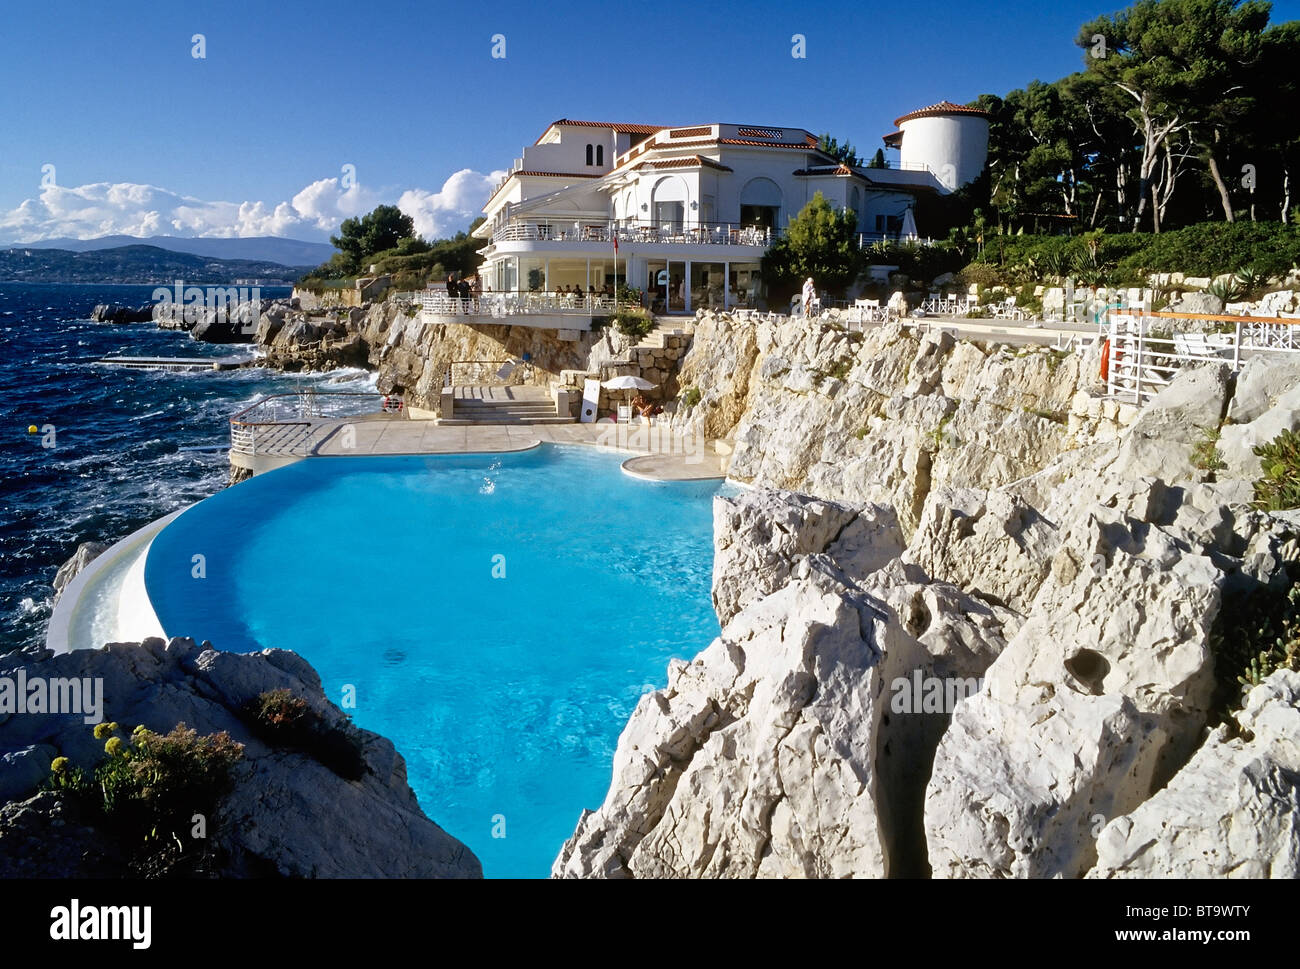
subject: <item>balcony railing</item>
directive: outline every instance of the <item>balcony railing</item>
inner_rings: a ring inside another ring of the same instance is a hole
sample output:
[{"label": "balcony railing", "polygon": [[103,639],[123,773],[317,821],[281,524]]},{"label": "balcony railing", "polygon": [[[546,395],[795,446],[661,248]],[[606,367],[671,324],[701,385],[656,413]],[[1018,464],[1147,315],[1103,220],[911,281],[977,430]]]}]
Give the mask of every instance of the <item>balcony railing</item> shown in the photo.
[{"label": "balcony railing", "polygon": [[682,243],[768,247],[780,234],[775,230],[754,225],[746,226],[736,223],[708,222],[669,223],[655,222],[627,222],[551,220],[513,220],[493,232],[493,242],[562,242],[611,244],[615,235],[621,243]]},{"label": "balcony railing", "polygon": [[[541,315],[571,315],[577,317],[605,316],[614,313],[619,305],[615,297],[606,295],[553,292],[487,293],[467,299],[458,299],[437,291],[411,293],[410,299],[424,310],[441,316],[487,316],[501,318],[516,315],[536,314]],[[624,305],[634,306],[639,305],[633,302]]]},{"label": "balcony railing", "polygon": [[361,417],[394,412],[396,400],[374,393],[304,391],[278,394],[261,399],[229,419],[232,451],[248,455],[302,456],[307,453],[313,434],[323,429],[323,421],[345,417]]}]

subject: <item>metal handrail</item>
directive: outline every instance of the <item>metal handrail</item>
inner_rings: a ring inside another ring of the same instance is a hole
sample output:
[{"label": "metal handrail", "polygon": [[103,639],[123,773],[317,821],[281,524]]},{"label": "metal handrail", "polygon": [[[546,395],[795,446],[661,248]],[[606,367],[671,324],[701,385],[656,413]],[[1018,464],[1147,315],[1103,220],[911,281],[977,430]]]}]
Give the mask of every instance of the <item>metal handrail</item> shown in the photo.
[{"label": "metal handrail", "polygon": [[686,220],[682,222],[538,218],[513,220],[493,231],[492,242],[590,242],[611,243],[615,236],[622,243],[662,243],[669,242],[720,245],[768,246],[780,236],[780,230],[737,222]]},{"label": "metal handrail", "polygon": [[414,295],[413,300],[425,311],[446,316],[482,316],[501,317],[529,314],[588,316],[612,314],[622,307],[633,307],[640,305],[634,300],[620,300],[615,297],[596,294],[570,294],[554,292],[514,292],[486,293],[467,299],[453,298],[435,289]]},{"label": "metal handrail", "polygon": [[[1106,383],[1106,396],[1126,399],[1138,405],[1144,404],[1171,382],[1174,375],[1187,364],[1227,363],[1233,372],[1240,371],[1247,357],[1263,353],[1300,353],[1300,342],[1295,335],[1298,320],[1214,314],[1116,311],[1111,316],[1105,331],[1110,349]],[[1234,323],[1232,333],[1173,333],[1169,336],[1152,336],[1148,324],[1157,319]]]},{"label": "metal handrail", "polygon": [[[374,393],[322,391],[303,391],[269,395],[244,408],[229,418],[231,450],[237,453],[252,455],[258,454],[258,432],[276,431],[275,450],[281,452],[292,452],[300,443],[308,438],[317,421],[333,417],[361,416],[370,411],[348,414],[326,414],[322,398],[374,401],[376,397],[386,400],[386,396]],[[296,407],[289,406],[291,401],[296,402]],[[286,433],[290,427],[297,430]]]}]

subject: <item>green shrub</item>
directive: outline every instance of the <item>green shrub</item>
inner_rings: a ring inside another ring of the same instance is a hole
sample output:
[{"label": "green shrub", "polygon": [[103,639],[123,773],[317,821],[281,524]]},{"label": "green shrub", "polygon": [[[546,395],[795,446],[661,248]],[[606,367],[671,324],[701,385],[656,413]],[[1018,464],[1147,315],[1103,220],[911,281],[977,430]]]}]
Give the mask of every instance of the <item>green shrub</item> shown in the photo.
[{"label": "green shrub", "polygon": [[1236,279],[1214,279],[1207,288],[1206,292],[1221,299],[1225,303],[1241,300],[1244,291]]},{"label": "green shrub", "polygon": [[1216,672],[1216,692],[1211,722],[1234,722],[1233,713],[1241,708],[1246,693],[1277,669],[1300,670],[1300,585],[1288,577],[1284,588],[1266,586],[1226,591],[1210,637]]},{"label": "green shrub", "polygon": [[1262,477],[1254,483],[1254,506],[1260,510],[1271,511],[1292,509],[1300,506],[1300,434],[1287,429],[1269,443],[1257,446],[1253,450],[1255,455],[1261,458]]},{"label": "green shrub", "polygon": [[699,404],[702,395],[700,390],[693,386],[686,389],[682,395],[683,403],[686,408],[692,408]]},{"label": "green shrub", "polygon": [[996,266],[982,262],[972,262],[959,271],[958,279],[963,286],[978,285],[981,289],[994,286],[1001,282],[1001,274]]},{"label": "green shrub", "polygon": [[647,311],[637,308],[620,308],[608,318],[620,333],[633,338],[640,338],[646,336],[654,327],[654,319]]},{"label": "green shrub", "polygon": [[1193,466],[1203,471],[1212,472],[1224,470],[1227,466],[1223,461],[1217,447],[1220,436],[1220,429],[1216,427],[1204,427],[1202,431],[1202,436],[1193,449],[1192,460]]},{"label": "green shrub", "polygon": [[266,691],[249,702],[240,713],[255,735],[271,746],[293,749],[306,754],[347,780],[361,780],[366,770],[360,739],[353,731],[343,727],[329,727],[320,715],[310,708],[304,699],[293,696],[289,689]]},{"label": "green shrub", "polygon": [[79,803],[91,820],[101,823],[108,833],[120,841],[128,856],[128,864],[135,874],[149,876],[195,873],[209,858],[208,840],[191,837],[194,814],[213,819],[218,800],[231,789],[231,768],[243,756],[243,747],[224,732],[201,736],[182,722],[164,736],[139,726],[124,740],[116,723],[100,723],[94,730],[95,739],[105,739],[105,759],[90,771],[71,765],[65,756],[54,759],[46,789],[61,792]]}]

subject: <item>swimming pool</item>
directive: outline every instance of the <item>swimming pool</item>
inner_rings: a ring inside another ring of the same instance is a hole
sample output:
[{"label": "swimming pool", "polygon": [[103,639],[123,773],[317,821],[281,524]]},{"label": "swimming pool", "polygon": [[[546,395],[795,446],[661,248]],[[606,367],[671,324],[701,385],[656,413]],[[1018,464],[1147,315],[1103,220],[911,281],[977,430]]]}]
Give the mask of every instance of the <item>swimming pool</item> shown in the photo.
[{"label": "swimming pool", "polygon": [[721,482],[650,483],[621,473],[619,456],[586,448],[549,445],[521,453],[427,457],[310,459],[254,478],[187,509],[153,540],[145,568],[145,586],[166,634],[206,639],[225,651],[290,648],[314,664],[329,698],[340,704],[347,686],[355,689],[354,721],[391,739],[407,760],[410,781],[426,813],[477,853],[489,877],[542,877],[584,809],[598,807],[607,791],[616,740],[642,692],[665,684],[668,658],[693,656],[719,633],[709,596],[712,561],[711,499]]}]

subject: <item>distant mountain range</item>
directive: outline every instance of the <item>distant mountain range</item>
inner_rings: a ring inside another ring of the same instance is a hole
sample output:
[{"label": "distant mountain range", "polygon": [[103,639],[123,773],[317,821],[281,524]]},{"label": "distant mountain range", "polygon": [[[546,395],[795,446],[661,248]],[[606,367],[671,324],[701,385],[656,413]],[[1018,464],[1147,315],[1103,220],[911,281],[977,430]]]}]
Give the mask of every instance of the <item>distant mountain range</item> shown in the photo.
[{"label": "distant mountain range", "polygon": [[[210,284],[279,285],[292,283],[317,263],[292,266],[260,259],[224,259],[174,251],[151,245],[134,244],[112,248],[81,252],[28,246],[0,247],[0,281],[37,282],[41,283],[150,284],[171,286],[178,279],[187,284]],[[210,240],[215,241],[252,241],[248,240]]]},{"label": "distant mountain range", "polygon": [[192,238],[161,236],[143,238],[124,235],[113,235],[87,240],[64,238],[25,243],[1,243],[0,249],[57,249],[72,252],[87,252],[131,246],[151,246],[170,251],[226,260],[248,260],[276,263],[286,266],[316,266],[328,260],[337,250],[329,244],[274,237],[220,238]]}]

